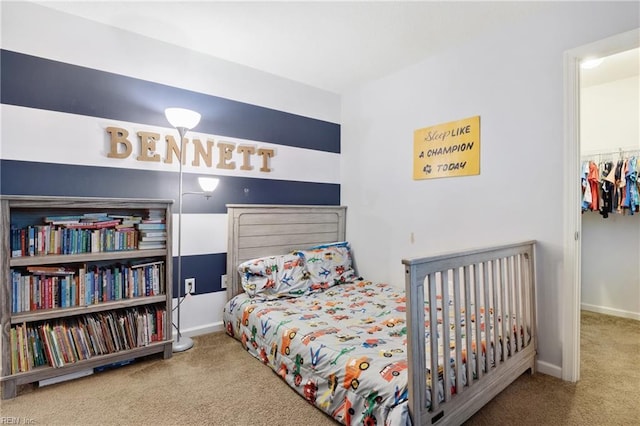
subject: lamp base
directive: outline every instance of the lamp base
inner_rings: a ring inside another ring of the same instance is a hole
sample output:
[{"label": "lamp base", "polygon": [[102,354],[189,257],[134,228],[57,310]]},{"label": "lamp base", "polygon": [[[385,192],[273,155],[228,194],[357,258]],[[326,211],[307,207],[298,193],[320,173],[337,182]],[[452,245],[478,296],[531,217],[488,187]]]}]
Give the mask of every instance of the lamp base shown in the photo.
[{"label": "lamp base", "polygon": [[183,336],[178,340],[174,340],[172,346],[172,352],[182,352],[190,349],[193,347],[194,343],[192,339],[188,337]]}]

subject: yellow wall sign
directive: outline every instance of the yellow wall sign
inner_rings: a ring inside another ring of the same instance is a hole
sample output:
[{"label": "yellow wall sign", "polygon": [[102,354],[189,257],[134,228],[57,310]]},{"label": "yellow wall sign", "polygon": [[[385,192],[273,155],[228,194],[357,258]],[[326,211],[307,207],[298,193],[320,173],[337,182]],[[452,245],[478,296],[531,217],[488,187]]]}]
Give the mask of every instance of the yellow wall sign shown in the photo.
[{"label": "yellow wall sign", "polygon": [[480,175],[480,116],[476,116],[464,119],[416,130],[414,132],[414,165],[413,176],[414,180],[459,176]]}]

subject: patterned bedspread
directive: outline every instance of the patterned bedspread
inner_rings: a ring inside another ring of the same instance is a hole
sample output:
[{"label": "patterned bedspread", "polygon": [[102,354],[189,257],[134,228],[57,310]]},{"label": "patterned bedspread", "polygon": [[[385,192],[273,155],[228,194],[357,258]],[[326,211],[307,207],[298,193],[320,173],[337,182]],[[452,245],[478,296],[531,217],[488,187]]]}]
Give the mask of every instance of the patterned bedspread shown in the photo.
[{"label": "patterned bedspread", "polygon": [[365,280],[339,285],[302,297],[263,301],[241,294],[229,301],[225,307],[224,320],[227,333],[238,339],[251,354],[273,369],[278,375],[307,400],[343,424],[409,424],[406,407],[407,393],[406,323],[404,290],[385,284],[376,284]]}]

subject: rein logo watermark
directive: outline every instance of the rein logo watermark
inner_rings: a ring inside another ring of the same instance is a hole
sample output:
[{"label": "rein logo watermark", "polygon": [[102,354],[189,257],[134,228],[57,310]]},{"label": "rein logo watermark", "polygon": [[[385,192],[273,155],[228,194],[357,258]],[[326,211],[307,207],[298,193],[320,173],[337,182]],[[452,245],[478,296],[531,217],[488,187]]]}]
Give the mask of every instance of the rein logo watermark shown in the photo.
[{"label": "rein logo watermark", "polygon": [[36,424],[36,423],[35,419],[23,417],[0,416],[0,425],[23,425]]}]

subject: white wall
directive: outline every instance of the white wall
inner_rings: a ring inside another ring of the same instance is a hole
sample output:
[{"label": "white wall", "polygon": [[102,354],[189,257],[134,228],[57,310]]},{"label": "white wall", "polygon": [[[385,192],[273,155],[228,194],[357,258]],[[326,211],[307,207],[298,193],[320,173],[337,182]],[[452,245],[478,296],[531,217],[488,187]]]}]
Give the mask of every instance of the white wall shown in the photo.
[{"label": "white wall", "polygon": [[[628,215],[610,214],[606,220],[596,212],[585,212],[582,216],[582,229],[581,302],[584,309],[625,317],[640,319],[640,214]],[[581,89],[580,112],[581,153],[590,154],[633,149],[640,151],[640,77],[631,77]],[[601,158],[617,160],[619,155]]]},{"label": "white wall", "polygon": [[580,149],[582,155],[597,154],[603,152],[611,151],[640,149],[640,78],[637,76],[613,81],[593,86],[583,87],[580,92]]},{"label": "white wall", "polygon": [[[563,51],[640,26],[638,5],[631,3],[556,3],[543,15],[532,15],[520,22],[506,22],[492,33],[423,61],[398,73],[368,84],[343,96],[342,113],[342,200],[348,207],[348,239],[352,242],[360,273],[372,279],[387,280],[397,285],[405,285],[401,259],[466,248],[533,239],[538,241],[537,253],[539,360],[547,372],[559,375],[562,361],[561,310],[563,258]],[[475,115],[481,115],[481,174],[477,176],[412,181],[413,130]]]}]

